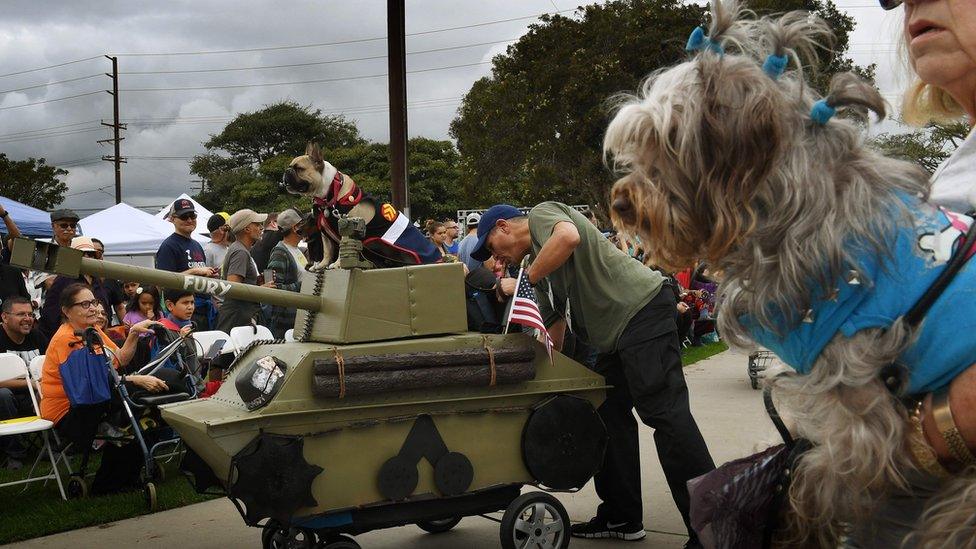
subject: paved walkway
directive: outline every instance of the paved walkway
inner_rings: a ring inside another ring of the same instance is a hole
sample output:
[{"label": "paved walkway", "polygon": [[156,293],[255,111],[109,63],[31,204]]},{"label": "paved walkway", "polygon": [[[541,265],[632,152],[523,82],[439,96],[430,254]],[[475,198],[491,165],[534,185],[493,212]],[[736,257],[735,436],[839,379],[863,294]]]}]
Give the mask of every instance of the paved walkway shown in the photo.
[{"label": "paved walkway", "polygon": [[[122,521],[27,541],[10,547],[37,548],[69,547],[74,548],[101,547],[118,544],[129,547],[169,549],[194,549],[236,547],[260,547],[259,531],[245,526],[231,503],[226,498]],[[746,371],[746,356],[729,351],[697,363],[685,369],[691,395],[693,412],[717,464],[754,452],[759,444],[773,441],[776,435],[763,410],[760,392],[750,389]],[[643,546],[658,548],[681,548],[686,540],[683,524],[673,503],[656,456],[651,429],[642,426],[641,439],[645,515],[644,523],[649,535]],[[499,547],[497,524],[480,517],[466,518],[450,532],[434,536],[424,533],[414,525],[363,534],[355,538],[366,549],[418,548],[431,549],[486,549]],[[588,520],[598,504],[592,483],[576,494],[558,494],[574,522]],[[609,541],[573,540],[572,548],[618,547],[623,544]]]}]

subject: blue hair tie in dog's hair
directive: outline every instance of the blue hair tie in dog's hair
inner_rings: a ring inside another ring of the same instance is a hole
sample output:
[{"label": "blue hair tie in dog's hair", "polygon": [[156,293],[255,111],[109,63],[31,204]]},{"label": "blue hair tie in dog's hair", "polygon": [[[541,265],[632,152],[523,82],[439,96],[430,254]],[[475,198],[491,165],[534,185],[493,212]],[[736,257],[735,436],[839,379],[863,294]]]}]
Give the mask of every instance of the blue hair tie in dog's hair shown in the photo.
[{"label": "blue hair tie in dog's hair", "polygon": [[770,77],[775,80],[782,75],[785,70],[788,63],[788,58],[785,54],[781,55],[769,54],[765,60],[762,66],[763,71]]},{"label": "blue hair tie in dog's hair", "polygon": [[813,121],[821,126],[826,125],[829,120],[836,114],[836,109],[828,104],[826,99],[822,99],[814,103],[811,109],[810,116]]},{"label": "blue hair tie in dog's hair", "polygon": [[724,49],[721,44],[709,38],[705,33],[705,29],[699,26],[694,29],[690,35],[686,47],[686,51],[696,51],[709,49],[720,55],[724,54]]}]

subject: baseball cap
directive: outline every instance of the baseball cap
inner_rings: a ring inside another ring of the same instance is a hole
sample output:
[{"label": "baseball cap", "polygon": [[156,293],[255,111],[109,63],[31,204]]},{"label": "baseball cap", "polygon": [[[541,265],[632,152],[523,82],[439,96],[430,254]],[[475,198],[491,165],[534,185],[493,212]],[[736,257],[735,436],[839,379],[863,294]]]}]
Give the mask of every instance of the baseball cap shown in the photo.
[{"label": "baseball cap", "polygon": [[466,225],[469,227],[477,226],[481,218],[480,214],[476,212],[471,212],[466,217]]},{"label": "baseball cap", "polygon": [[474,249],[471,253],[471,258],[480,261],[485,261],[492,256],[485,245],[489,234],[494,228],[498,220],[505,220],[523,216],[524,215],[519,209],[507,204],[498,204],[491,207],[483,213],[479,221],[477,235],[478,239]]},{"label": "baseball cap", "polygon": [[218,213],[213,215],[208,219],[207,224],[207,230],[211,233],[227,223],[227,218]]},{"label": "baseball cap", "polygon": [[61,220],[73,220],[78,221],[80,218],[73,210],[69,209],[58,209],[51,212],[50,216],[51,222],[55,222]]},{"label": "baseball cap", "polygon": [[280,213],[277,218],[277,223],[279,230],[287,231],[292,229],[295,226],[303,222],[304,217],[300,212],[293,208],[289,208]]},{"label": "baseball cap", "polygon": [[171,211],[171,215],[174,217],[178,217],[186,213],[195,212],[195,208],[193,202],[188,199],[182,198],[175,201],[172,206]]},{"label": "baseball cap", "polygon": [[85,252],[95,252],[96,248],[92,239],[92,238],[85,236],[76,236],[71,241],[71,248]]},{"label": "baseball cap", "polygon": [[260,223],[263,225],[269,215],[265,214],[259,214],[250,209],[241,209],[231,215],[227,222],[230,227],[232,232],[236,233],[241,231],[251,223]]}]

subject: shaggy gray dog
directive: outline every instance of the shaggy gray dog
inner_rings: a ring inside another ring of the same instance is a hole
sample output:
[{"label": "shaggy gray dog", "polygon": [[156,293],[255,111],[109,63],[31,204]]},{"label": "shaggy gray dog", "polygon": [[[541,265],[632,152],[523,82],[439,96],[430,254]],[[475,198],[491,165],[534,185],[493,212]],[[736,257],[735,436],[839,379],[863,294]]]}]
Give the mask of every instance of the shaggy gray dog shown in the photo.
[{"label": "shaggy gray dog", "polygon": [[[928,175],[910,163],[886,157],[864,144],[863,127],[849,117],[814,119],[818,96],[805,82],[800,63],[833,38],[825,23],[802,12],[755,20],[735,2],[712,2],[712,22],[692,59],[648,76],[637,97],[623,97],[605,138],[605,153],[624,175],[612,189],[613,221],[622,230],[641,237],[650,262],[677,269],[703,258],[723,276],[719,330],[730,343],[742,347],[786,341],[805,330],[820,326],[817,305],[871,294],[876,280],[898,277],[903,255],[916,255],[928,270],[944,265],[947,242],[935,242],[928,256],[920,244],[940,237],[938,229],[922,237],[924,226],[950,219],[923,202],[928,193]],[[851,524],[869,522],[878,502],[891,493],[910,489],[905,475],[919,473],[909,442],[931,450],[910,422],[910,413],[879,377],[883,367],[896,362],[906,367],[904,389],[915,395],[944,386],[963,369],[959,364],[935,364],[940,357],[932,352],[915,361],[940,374],[939,380],[922,381],[924,368],[904,363],[924,339],[902,317],[852,330],[832,330],[808,364],[792,364],[801,372],[771,379],[777,400],[794,421],[796,433],[816,444],[795,467],[781,545],[836,547]],[[962,547],[976,542],[976,482],[970,469],[942,483],[939,493],[931,499],[912,543],[927,547]],[[852,74],[837,74],[820,109],[884,114],[884,102],[876,90]],[[972,266],[952,285],[959,296],[976,289]],[[772,53],[789,65],[786,71],[761,67],[761,60]],[[976,362],[976,347],[965,351],[965,367]]]}]

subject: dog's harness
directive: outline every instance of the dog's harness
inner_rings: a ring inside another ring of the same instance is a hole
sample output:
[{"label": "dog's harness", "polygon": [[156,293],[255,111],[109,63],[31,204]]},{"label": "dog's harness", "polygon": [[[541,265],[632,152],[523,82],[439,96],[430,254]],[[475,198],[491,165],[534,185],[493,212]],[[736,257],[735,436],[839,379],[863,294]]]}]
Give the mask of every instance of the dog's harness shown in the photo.
[{"label": "dog's harness", "polygon": [[358,204],[363,199],[363,194],[360,188],[352,181],[350,190],[346,194],[339,196],[344,179],[342,173],[337,171],[331,183],[325,197],[317,197],[313,198],[314,204],[318,207],[324,209],[328,208],[335,213],[346,213]]}]

